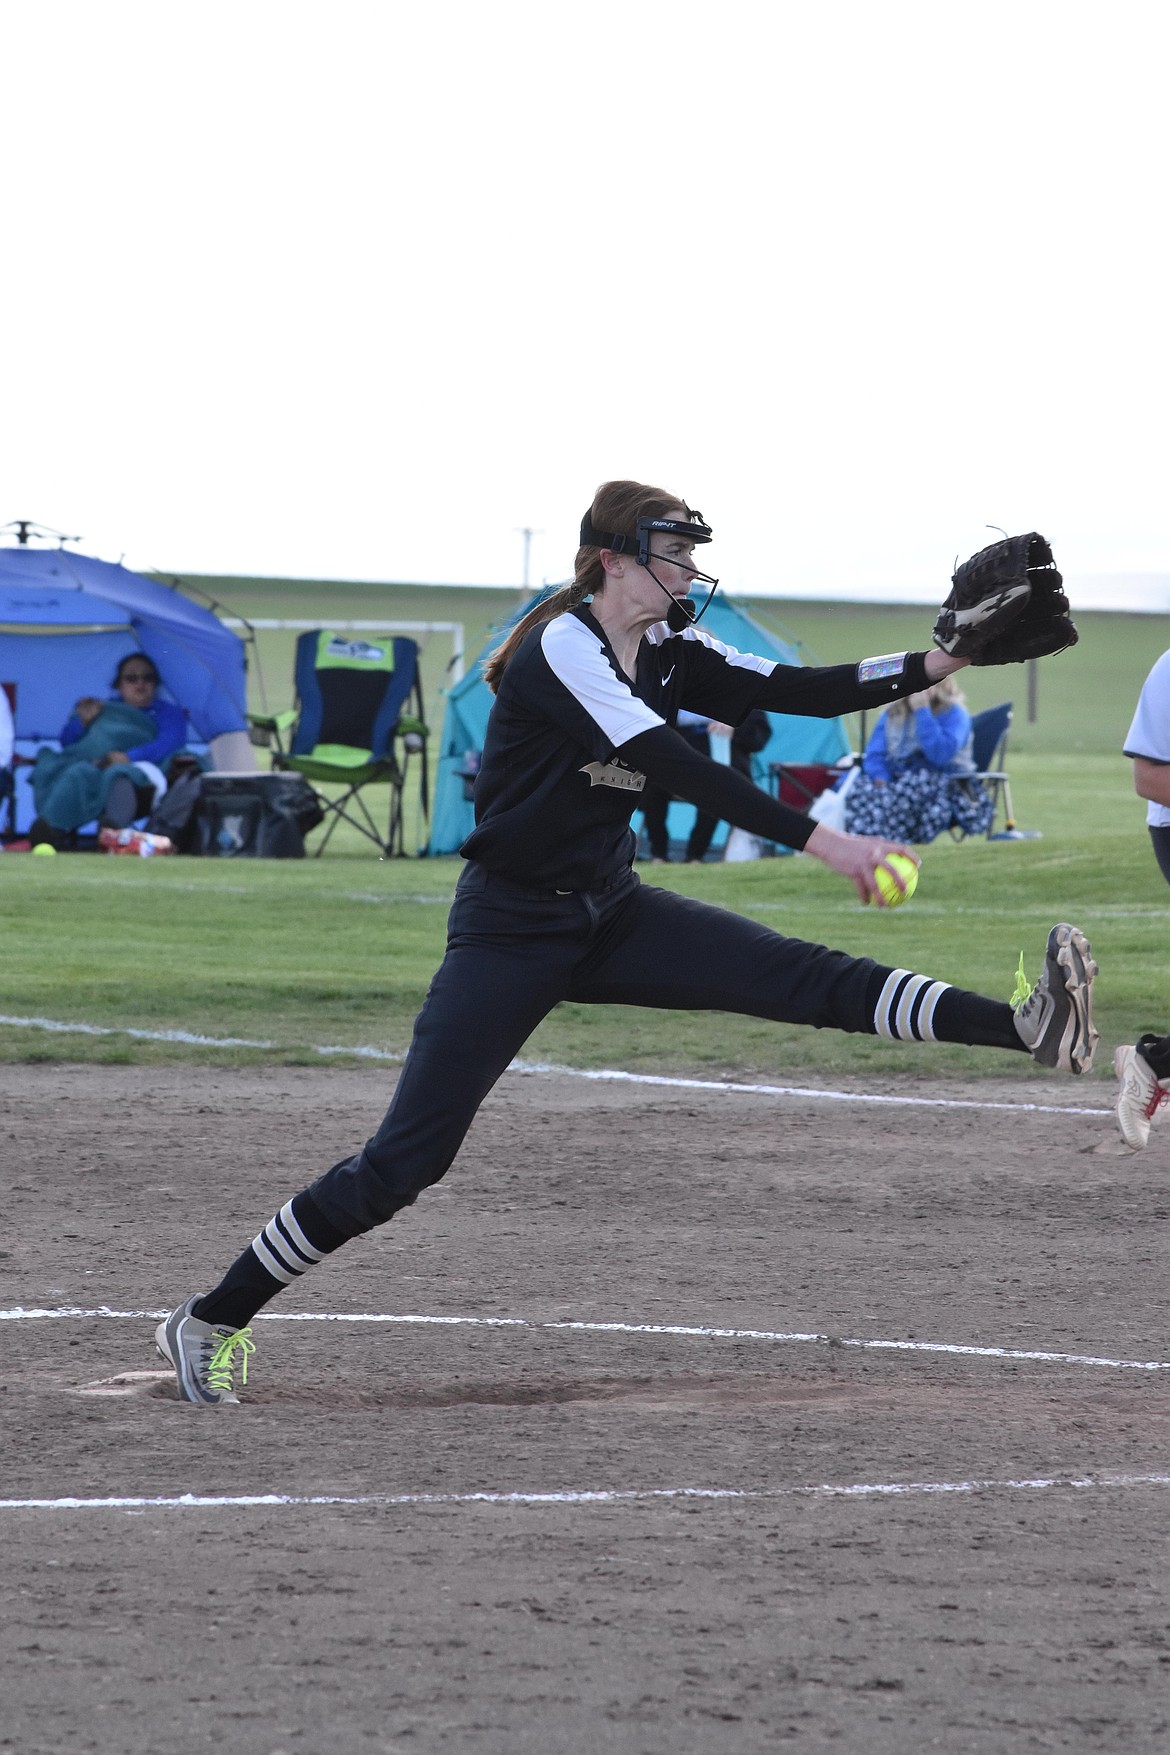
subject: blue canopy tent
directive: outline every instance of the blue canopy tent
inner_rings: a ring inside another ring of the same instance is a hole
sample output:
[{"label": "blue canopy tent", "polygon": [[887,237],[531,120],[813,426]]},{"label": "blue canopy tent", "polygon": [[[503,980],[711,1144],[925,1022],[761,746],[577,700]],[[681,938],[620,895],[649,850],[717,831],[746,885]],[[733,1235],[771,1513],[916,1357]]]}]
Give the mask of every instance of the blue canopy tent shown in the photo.
[{"label": "blue canopy tent", "polygon": [[[186,711],[193,739],[207,743],[227,732],[246,733],[246,652],[241,638],[209,610],[168,587],[126,569],[64,548],[0,547],[0,680],[13,702],[18,752],[29,754],[47,741],[54,744],[77,699],[85,694],[106,698],[119,659],[138,649],[154,661],[162,680],[162,693]],[[17,823],[26,827],[33,810],[23,769],[18,769]]]},{"label": "blue canopy tent", "polygon": [[[429,852],[432,856],[456,853],[474,823],[470,778],[482,749],[492,697],[482,677],[483,661],[528,608],[527,604],[496,632],[464,678],[448,691],[438,763]],[[850,752],[844,722],[771,714],[772,736],[767,746],[753,758],[756,777],[764,783],[771,762],[794,764],[834,763]],[[704,617],[702,627],[727,646],[797,666],[803,661],[796,645],[761,625],[743,602],[717,593]],[[685,841],[695,817],[694,806],[675,801],[668,814],[668,831],[672,842]],[[720,825],[714,845],[725,839],[727,825]]]}]

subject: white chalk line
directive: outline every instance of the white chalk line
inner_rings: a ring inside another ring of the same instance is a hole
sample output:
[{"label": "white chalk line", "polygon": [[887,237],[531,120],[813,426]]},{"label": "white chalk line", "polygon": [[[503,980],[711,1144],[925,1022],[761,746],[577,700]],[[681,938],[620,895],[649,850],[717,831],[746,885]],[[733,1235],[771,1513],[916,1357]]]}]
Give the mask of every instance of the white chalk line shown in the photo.
[{"label": "white chalk line", "polygon": [[409,1493],[389,1495],[297,1494],[129,1496],[0,1499],[0,1511],[38,1510],[57,1511],[101,1511],[276,1509],[319,1507],[364,1507],[389,1508],[486,1506],[499,1507],[586,1506],[654,1502],[760,1503],[796,1498],[879,1498],[969,1495],[992,1492],[1036,1492],[1063,1488],[1075,1490],[1170,1486],[1170,1474],[1101,1474],[1078,1476],[1044,1476],[1018,1479],[982,1478],[953,1481],[822,1483],[750,1490],[688,1487],[451,1493]]},{"label": "white chalk line", "polygon": [[[892,1095],[737,1081],[726,1081],[637,1073],[616,1069],[582,1069],[550,1063],[532,1063],[517,1059],[505,1070],[512,1073],[543,1076],[554,1075],[597,1082],[623,1082],[652,1087],[812,1100],[954,1110],[971,1110],[1102,1117],[1112,1116],[1112,1109],[1085,1106]],[[241,1047],[289,1052],[298,1051],[298,1045],[281,1045],[269,1040],[212,1037],[179,1030],[152,1030],[0,1014],[0,1027],[27,1028],[62,1034],[75,1033],[98,1037],[118,1036],[201,1047]],[[309,1045],[309,1051],[322,1056],[350,1056],[397,1064],[405,1059],[404,1053],[387,1051],[371,1045]]]},{"label": "white chalk line", "polygon": [[[442,1326],[465,1326],[519,1330],[638,1335],[675,1338],[719,1339],[776,1344],[811,1344],[852,1349],[894,1351],[1151,1372],[1170,1371],[1170,1361],[1146,1361],[1046,1350],[882,1338],[840,1337],[817,1332],[761,1330],[700,1325],[664,1324],[560,1319],[536,1321],[514,1317],[489,1316],[261,1311],[252,1320],[262,1322]],[[0,1321],[88,1320],[101,1319],[158,1322],[172,1313],[168,1310],[119,1310],[108,1307],[61,1306],[0,1308]]]},{"label": "white chalk line", "polygon": [[626,1082],[661,1087],[844,1102],[871,1103],[898,1106],[985,1110],[1067,1115],[1112,1116],[1112,1109],[1067,1105],[1048,1105],[1036,1103],[971,1100],[878,1094],[736,1081],[720,1081],[635,1073],[613,1069],[579,1069],[548,1063],[529,1063],[518,1060],[510,1064],[508,1071],[529,1074],[552,1074],[596,1081]]},{"label": "white chalk line", "polygon": [[278,1045],[272,1041],[235,1038],[216,1038],[179,1030],[151,1030],[129,1027],[105,1027],[83,1022],[66,1022],[36,1017],[0,1015],[0,1026],[35,1029],[53,1033],[76,1034],[99,1037],[124,1036],[142,1040],[181,1043],[189,1045],[212,1047],[246,1047],[272,1049]]}]

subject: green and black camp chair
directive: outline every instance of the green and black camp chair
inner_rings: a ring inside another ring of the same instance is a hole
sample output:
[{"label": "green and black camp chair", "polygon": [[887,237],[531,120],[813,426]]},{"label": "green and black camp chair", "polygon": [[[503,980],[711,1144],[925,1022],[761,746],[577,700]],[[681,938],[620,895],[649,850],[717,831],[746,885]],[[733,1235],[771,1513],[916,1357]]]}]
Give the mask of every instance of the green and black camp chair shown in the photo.
[{"label": "green and black camp chair", "polygon": [[[272,767],[301,773],[314,787],[326,819],[325,832],[314,854],[321,855],[338,821],[345,820],[389,856],[405,855],[403,801],[411,757],[419,756],[421,809],[425,817],[427,805],[427,737],[416,641],[402,636],[361,638],[325,630],[311,630],[297,639],[295,667],[296,709],[273,716],[248,715],[259,740],[272,748]],[[366,787],[385,785],[390,793],[388,828],[383,835],[362,796]],[[342,787],[339,795],[319,791],[322,786]]]}]

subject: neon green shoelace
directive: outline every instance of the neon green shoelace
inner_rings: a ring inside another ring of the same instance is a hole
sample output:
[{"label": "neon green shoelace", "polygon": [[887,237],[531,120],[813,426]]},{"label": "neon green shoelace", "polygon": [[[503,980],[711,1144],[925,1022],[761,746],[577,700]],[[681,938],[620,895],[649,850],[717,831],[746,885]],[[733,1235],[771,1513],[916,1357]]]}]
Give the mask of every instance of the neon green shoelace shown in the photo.
[{"label": "neon green shoelace", "polygon": [[255,1350],[251,1328],[247,1327],[224,1336],[215,1347],[207,1371],[207,1386],[220,1393],[232,1393],[237,1352],[241,1371],[241,1384],[247,1384],[247,1359]]},{"label": "neon green shoelace", "polygon": [[1008,1003],[1014,1008],[1019,1007],[1029,996],[1032,990],[1032,986],[1027,977],[1024,966],[1024,956],[1021,952],[1015,978],[1015,985]]}]

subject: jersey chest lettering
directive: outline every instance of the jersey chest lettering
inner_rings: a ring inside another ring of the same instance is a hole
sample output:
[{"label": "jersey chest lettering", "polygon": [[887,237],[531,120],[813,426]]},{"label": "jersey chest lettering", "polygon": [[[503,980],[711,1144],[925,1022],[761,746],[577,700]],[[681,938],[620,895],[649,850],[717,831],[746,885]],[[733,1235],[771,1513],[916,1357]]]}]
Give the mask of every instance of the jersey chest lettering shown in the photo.
[{"label": "jersey chest lettering", "polygon": [[645,787],[646,779],[644,774],[626,767],[615,760],[608,763],[593,761],[583,766],[579,771],[589,776],[590,788],[601,785],[628,792],[641,792]]}]

